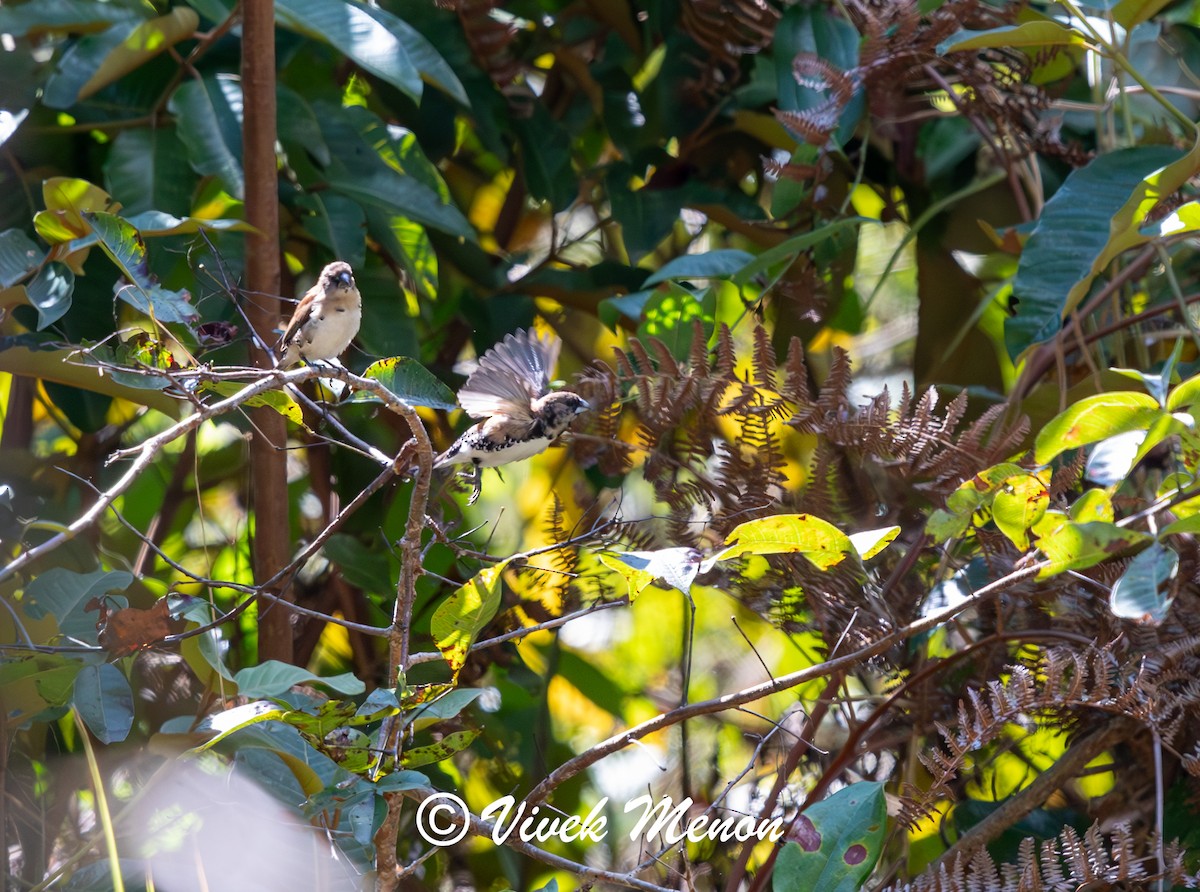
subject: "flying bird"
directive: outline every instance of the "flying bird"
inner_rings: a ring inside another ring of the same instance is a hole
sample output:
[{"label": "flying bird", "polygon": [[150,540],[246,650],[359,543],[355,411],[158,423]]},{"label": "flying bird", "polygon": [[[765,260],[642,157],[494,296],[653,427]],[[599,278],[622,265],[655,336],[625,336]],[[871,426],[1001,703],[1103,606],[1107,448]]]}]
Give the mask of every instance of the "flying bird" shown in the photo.
[{"label": "flying bird", "polygon": [[550,383],[562,343],[554,335],[538,335],[531,330],[510,334],[484,354],[458,395],[459,403],[471,417],[483,419],[464,432],[447,450],[435,458],[434,469],[463,463],[473,465],[474,490],[468,504],[478,499],[481,483],[481,468],[498,466],[529,458],[543,451],[565,431],[574,417],[589,410],[589,404],[571,391],[550,391]]},{"label": "flying bird", "polygon": [[310,362],[314,361],[336,359],[348,346],[358,332],[361,321],[361,295],[355,283],[350,265],[341,261],[336,261],[324,267],[315,285],[307,291],[297,306],[291,319],[275,347],[281,369],[288,367],[303,359]]}]

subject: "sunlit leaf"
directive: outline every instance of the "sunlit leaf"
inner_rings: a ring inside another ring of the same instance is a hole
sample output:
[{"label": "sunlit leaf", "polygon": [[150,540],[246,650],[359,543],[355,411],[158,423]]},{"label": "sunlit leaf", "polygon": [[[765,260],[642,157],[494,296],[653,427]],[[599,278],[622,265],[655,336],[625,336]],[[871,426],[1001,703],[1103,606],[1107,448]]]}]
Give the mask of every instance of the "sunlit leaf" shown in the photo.
[{"label": "sunlit leaf", "polygon": [[940,54],[989,48],[1067,46],[1085,46],[1086,40],[1080,32],[1054,21],[1042,19],[1011,26],[1004,26],[982,31],[962,30],[941,42],[936,50]]},{"label": "sunlit leaf", "polygon": [[436,743],[405,750],[399,763],[406,769],[412,769],[443,761],[464,750],[478,737],[480,732],[475,730],[451,732],[445,735]]},{"label": "sunlit leaf", "polygon": [[825,892],[857,892],[872,872],[881,853],[886,829],[887,808],[883,785],[875,782],[858,782],[809,807],[794,820],[775,866],[772,885],[775,892],[794,892],[798,890],[821,890]]},{"label": "sunlit leaf", "polygon": [[1069,522],[1061,524],[1052,532],[1039,538],[1036,543],[1050,563],[1038,572],[1037,579],[1046,579],[1068,570],[1078,570],[1087,568],[1150,541],[1151,537],[1138,531],[1120,528],[1111,523],[1094,521],[1085,523]]},{"label": "sunlit leaf", "polygon": [[455,676],[464,664],[469,650],[479,634],[495,616],[500,606],[502,573],[507,561],[483,569],[436,608],[430,621],[431,634]]},{"label": "sunlit leaf", "polygon": [[992,508],[994,521],[1002,533],[1019,549],[1024,550],[1028,545],[1028,532],[1044,515],[1049,503],[1049,493],[1044,482],[1034,475],[1024,474],[1009,478],[1003,483],[994,496]]},{"label": "sunlit leaf", "polygon": [[165,14],[140,23],[110,52],[105,56],[100,64],[78,91],[78,99],[84,99],[139,67],[149,60],[176,44],[193,36],[199,25],[199,17],[195,11],[185,6],[175,6]]},{"label": "sunlit leaf", "polygon": [[[363,373],[363,377],[374,379],[401,400],[410,405],[451,410],[457,408],[457,399],[452,391],[417,361],[408,357],[393,357],[372,363]],[[378,402],[379,398],[366,391],[357,391],[352,400],[364,402]]]},{"label": "sunlit leaf", "polygon": [[1128,431],[1144,429],[1162,412],[1156,400],[1148,394],[1126,391],[1100,394],[1079,400],[1046,424],[1038,434],[1035,445],[1035,459],[1040,464],[1046,464],[1064,451],[1080,447]]},{"label": "sunlit leaf", "polygon": [[714,562],[729,560],[745,554],[767,555],[789,553],[799,553],[820,569],[826,570],[842,562],[847,555],[858,555],[857,550],[848,536],[829,522],[808,514],[774,516],[746,522],[736,527],[726,538],[726,547],[706,561],[701,571],[705,572]]},{"label": "sunlit leaf", "polygon": [[104,252],[122,272],[129,283],[117,285],[116,294],[122,300],[161,322],[190,323],[198,317],[197,310],[189,303],[186,291],[170,291],[159,286],[148,268],[145,244],[139,232],[126,220],[114,214],[99,212],[85,213],[85,218],[92,227]]}]

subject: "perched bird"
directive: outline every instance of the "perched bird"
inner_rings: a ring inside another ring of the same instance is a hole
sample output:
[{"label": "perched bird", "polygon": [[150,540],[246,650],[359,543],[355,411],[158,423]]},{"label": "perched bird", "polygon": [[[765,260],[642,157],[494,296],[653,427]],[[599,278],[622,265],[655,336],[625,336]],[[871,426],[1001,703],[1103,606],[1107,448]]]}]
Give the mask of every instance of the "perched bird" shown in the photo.
[{"label": "perched bird", "polygon": [[530,330],[507,335],[504,340],[486,352],[458,395],[459,403],[471,417],[485,419],[472,426],[433,461],[435,469],[460,463],[473,465],[474,489],[470,502],[474,502],[480,492],[480,468],[498,466],[528,458],[543,451],[564,432],[574,417],[589,410],[588,403],[571,391],[550,391],[549,386],[562,342],[555,336],[539,336]]},{"label": "perched bird", "polygon": [[315,285],[307,291],[297,306],[291,319],[275,347],[281,369],[288,367],[303,359],[309,361],[336,359],[346,349],[359,330],[361,319],[361,297],[354,280],[350,266],[343,261],[336,261],[324,267]]}]

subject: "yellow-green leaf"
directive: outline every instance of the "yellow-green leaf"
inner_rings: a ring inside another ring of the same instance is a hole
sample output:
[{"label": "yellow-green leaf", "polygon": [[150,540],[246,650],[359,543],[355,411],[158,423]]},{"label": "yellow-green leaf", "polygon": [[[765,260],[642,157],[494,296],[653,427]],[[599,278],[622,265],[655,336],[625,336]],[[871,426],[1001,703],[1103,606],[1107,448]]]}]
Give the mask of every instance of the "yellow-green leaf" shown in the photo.
[{"label": "yellow-green leaf", "polygon": [[1012,477],[1005,481],[996,493],[993,502],[993,519],[1000,530],[1016,547],[1023,550],[1028,547],[1028,530],[1043,517],[1049,504],[1049,495],[1044,482],[1035,475],[1024,474]]},{"label": "yellow-green leaf", "polygon": [[1037,546],[1051,563],[1039,572],[1037,578],[1042,580],[1066,571],[1084,569],[1150,541],[1152,537],[1137,531],[1119,528],[1115,524],[1102,522],[1075,523],[1067,521],[1051,533],[1038,539]]},{"label": "yellow-green leaf", "polygon": [[500,605],[501,593],[501,576],[507,562],[501,562],[478,573],[436,609],[431,619],[431,633],[456,678],[464,663],[468,652],[480,632],[494,617]]},{"label": "yellow-green leaf", "polygon": [[1080,447],[1128,431],[1147,428],[1162,412],[1156,400],[1148,394],[1130,391],[1123,391],[1100,394],[1082,399],[1054,418],[1039,432],[1035,445],[1036,462],[1046,464],[1064,451]]},{"label": "yellow-green leaf", "polygon": [[829,522],[809,514],[795,514],[770,517],[744,523],[735,528],[726,539],[726,547],[706,563],[706,567],[713,562],[727,560],[746,554],[767,555],[772,554],[799,553],[820,569],[826,570],[840,563],[849,554],[858,553],[848,536]]}]

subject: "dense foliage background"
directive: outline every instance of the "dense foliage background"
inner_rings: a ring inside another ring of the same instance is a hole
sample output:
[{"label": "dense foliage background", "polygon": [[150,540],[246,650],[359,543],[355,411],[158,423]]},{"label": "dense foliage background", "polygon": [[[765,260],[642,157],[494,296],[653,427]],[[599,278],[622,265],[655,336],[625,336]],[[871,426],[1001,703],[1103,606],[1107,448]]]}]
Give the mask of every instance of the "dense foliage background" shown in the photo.
[{"label": "dense foliage background", "polygon": [[[677,0],[646,3],[292,0],[29,0],[0,6],[0,815],[10,889],[547,888],[585,884],[646,889],[1037,889],[1194,887],[1198,882],[1200,464],[1195,175],[1200,168],[1200,2],[1084,2]],[[593,406],[560,448],[484,476],[481,498],[429,463],[468,423],[453,400],[464,360],[528,326],[563,339],[559,377]],[[342,368],[272,369],[260,346],[329,260],[349,261],[364,297],[364,325]],[[623,804],[641,795],[682,805],[679,820],[780,820],[787,844],[634,833]],[[480,813],[506,794],[557,816],[605,815],[606,839],[490,838]],[[435,848],[418,832],[419,806],[437,792],[458,794],[473,814],[464,840]]]}]

